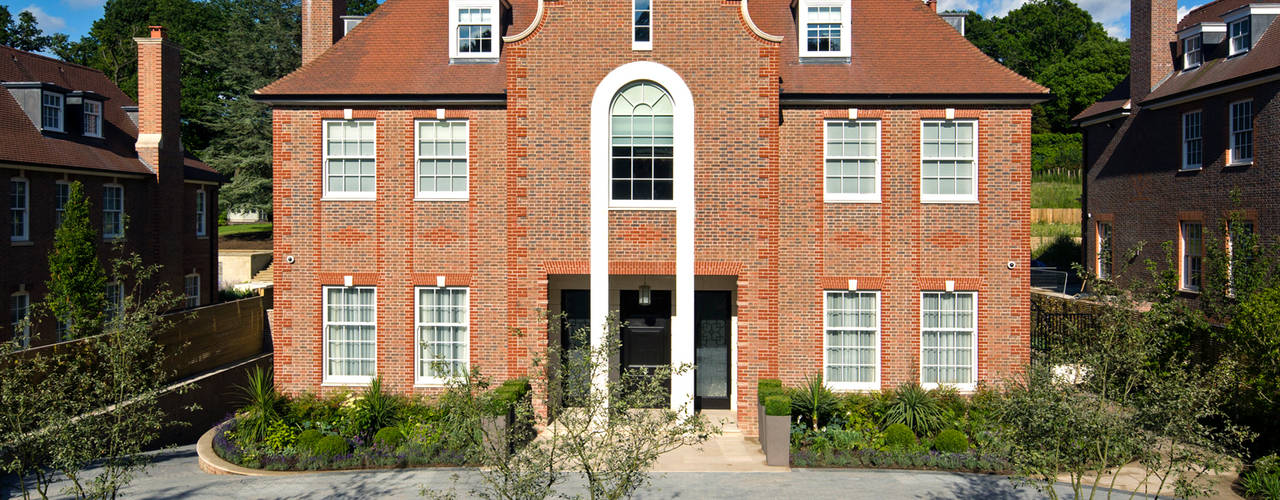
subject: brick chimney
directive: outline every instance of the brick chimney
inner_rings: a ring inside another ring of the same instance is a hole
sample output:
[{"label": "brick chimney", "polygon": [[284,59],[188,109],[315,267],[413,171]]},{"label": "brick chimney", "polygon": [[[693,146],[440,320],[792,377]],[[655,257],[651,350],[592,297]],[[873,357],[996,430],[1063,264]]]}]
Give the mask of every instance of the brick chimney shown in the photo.
[{"label": "brick chimney", "polygon": [[165,29],[160,26],[150,26],[150,37],[135,38],[138,48],[138,138],[135,146],[141,160],[160,177],[162,168],[178,167],[177,175],[181,176],[182,150],[180,139],[180,56],[179,47],[167,39]]},{"label": "brick chimney", "polygon": [[342,37],[343,31],[343,21],[340,17],[346,15],[347,10],[346,0],[302,0],[302,64],[306,64],[320,55]]},{"label": "brick chimney", "polygon": [[1148,95],[1161,81],[1173,71],[1172,43],[1176,37],[1177,15],[1177,7],[1176,0],[1131,0],[1131,27],[1130,40],[1131,58],[1130,93],[1132,101],[1137,102]]},{"label": "brick chimney", "polygon": [[937,0],[926,0],[925,2],[926,6],[930,7],[936,13],[938,8],[938,4]]}]

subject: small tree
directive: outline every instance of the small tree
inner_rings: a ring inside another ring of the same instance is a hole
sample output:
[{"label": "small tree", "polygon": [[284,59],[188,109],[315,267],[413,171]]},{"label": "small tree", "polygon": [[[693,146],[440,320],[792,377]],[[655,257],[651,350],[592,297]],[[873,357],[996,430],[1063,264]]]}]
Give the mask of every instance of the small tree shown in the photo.
[{"label": "small tree", "polygon": [[98,233],[89,219],[90,204],[79,181],[71,182],[69,197],[63,207],[63,222],[55,231],[54,247],[48,256],[50,276],[46,283],[49,290],[43,302],[53,319],[68,326],[66,338],[75,338],[97,334],[102,329],[107,300],[105,294],[106,275],[98,259]]}]

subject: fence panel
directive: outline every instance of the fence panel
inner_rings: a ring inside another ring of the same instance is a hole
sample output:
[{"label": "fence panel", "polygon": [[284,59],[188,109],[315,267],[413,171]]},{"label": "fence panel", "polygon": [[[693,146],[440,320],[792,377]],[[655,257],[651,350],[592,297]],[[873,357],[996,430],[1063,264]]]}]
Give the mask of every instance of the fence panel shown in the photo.
[{"label": "fence panel", "polygon": [[1081,209],[1077,208],[1032,208],[1032,223],[1079,224],[1081,221]]}]

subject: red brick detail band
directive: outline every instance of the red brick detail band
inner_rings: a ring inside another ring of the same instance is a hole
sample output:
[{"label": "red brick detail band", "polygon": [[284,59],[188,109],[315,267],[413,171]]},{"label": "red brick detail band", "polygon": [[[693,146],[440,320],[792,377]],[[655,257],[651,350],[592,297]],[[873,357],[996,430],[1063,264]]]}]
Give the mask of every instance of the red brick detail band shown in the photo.
[{"label": "red brick detail band", "polygon": [[[882,109],[867,109],[857,108],[857,119],[884,119],[886,111]],[[824,110],[822,113],[822,119],[841,119],[845,120],[849,119],[849,109],[840,109],[838,110]]]},{"label": "red brick detail band", "polygon": [[946,290],[946,281],[954,281],[954,290],[961,291],[975,291],[980,290],[982,283],[982,278],[919,278],[918,283],[921,290]]},{"label": "red brick detail band", "polygon": [[331,272],[322,272],[318,273],[318,281],[323,285],[341,285],[345,284],[346,276],[351,276],[352,280],[352,285],[367,286],[373,286],[377,285],[380,277],[379,273],[353,273]]},{"label": "red brick detail band", "polygon": [[[624,261],[614,261],[609,263],[609,275],[674,275],[676,266],[674,261],[648,262]],[[741,273],[742,264],[737,262],[715,261],[695,261],[695,275],[708,276],[737,276]],[[582,260],[558,261],[547,262],[543,264],[547,275],[585,275],[590,273],[589,261]]]},{"label": "red brick detail band", "polygon": [[[980,109],[955,109],[955,118],[960,119],[980,119],[982,112]],[[945,109],[932,109],[930,110],[921,110],[918,116],[922,119],[946,119],[946,113]]]},{"label": "red brick detail band", "polygon": [[438,282],[438,276],[445,276],[445,286],[470,286],[471,282],[471,274],[467,273],[411,273],[411,283],[416,286],[437,286]]},{"label": "red brick detail band", "polygon": [[849,280],[857,280],[857,286],[858,290],[884,290],[886,279],[882,277],[852,277],[825,277],[821,278],[821,287],[825,290],[847,290],[849,286]]}]

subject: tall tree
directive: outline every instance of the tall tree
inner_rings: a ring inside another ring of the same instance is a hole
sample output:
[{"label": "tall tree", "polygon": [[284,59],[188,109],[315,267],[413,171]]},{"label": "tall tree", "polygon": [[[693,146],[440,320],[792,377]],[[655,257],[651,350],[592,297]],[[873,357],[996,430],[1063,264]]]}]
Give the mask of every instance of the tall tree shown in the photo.
[{"label": "tall tree", "polygon": [[89,218],[90,204],[79,181],[71,182],[69,197],[63,208],[63,222],[55,231],[54,246],[48,257],[50,277],[46,283],[49,291],[44,301],[54,319],[69,326],[67,336],[71,338],[96,334],[101,330],[107,303],[105,293],[106,275],[98,259],[97,246],[100,239]]},{"label": "tall tree", "polygon": [[38,52],[65,44],[66,36],[62,34],[44,35],[43,30],[38,27],[38,21],[32,13],[26,10],[19,12],[16,20],[6,6],[0,5],[0,44],[24,51]]}]

